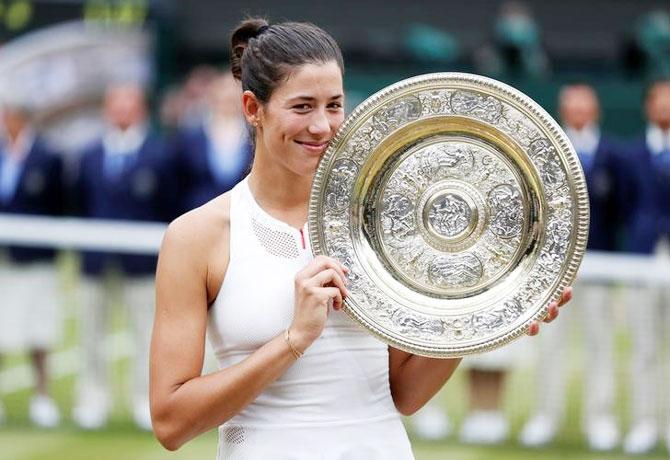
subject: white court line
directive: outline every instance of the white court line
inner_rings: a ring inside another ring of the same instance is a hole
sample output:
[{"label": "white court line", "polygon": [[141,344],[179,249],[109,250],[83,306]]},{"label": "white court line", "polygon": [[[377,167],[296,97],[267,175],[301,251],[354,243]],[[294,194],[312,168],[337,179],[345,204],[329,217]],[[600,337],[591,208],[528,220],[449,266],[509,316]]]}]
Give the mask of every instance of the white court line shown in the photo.
[{"label": "white court line", "polygon": [[[11,367],[0,371],[0,394],[7,394],[20,391],[34,386],[34,377],[32,366],[28,363]],[[79,347],[72,347],[49,356],[49,379],[55,379],[75,374],[79,371],[81,359]],[[132,339],[130,332],[123,331],[106,336],[104,347],[109,362],[114,362],[130,356],[133,352]]]}]

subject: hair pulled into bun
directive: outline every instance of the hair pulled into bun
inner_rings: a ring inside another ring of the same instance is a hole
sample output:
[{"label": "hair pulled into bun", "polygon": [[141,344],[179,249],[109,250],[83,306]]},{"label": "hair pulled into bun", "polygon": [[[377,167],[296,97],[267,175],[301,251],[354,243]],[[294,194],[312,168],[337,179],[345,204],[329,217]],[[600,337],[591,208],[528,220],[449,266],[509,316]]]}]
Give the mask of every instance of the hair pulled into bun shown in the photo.
[{"label": "hair pulled into bun", "polygon": [[322,29],[310,23],[284,22],[271,25],[263,18],[249,18],[242,21],[232,32],[230,42],[230,65],[233,76],[241,82],[243,91],[251,91],[262,102],[267,102],[274,90],[290,73],[293,68],[307,63],[322,64],[335,61],[343,73],[344,67],[341,51],[333,38]]},{"label": "hair pulled into bun", "polygon": [[261,32],[266,31],[269,26],[268,20],[260,18],[250,18],[241,22],[234,31],[231,36],[230,68],[235,79],[241,82],[241,74],[242,70],[241,65],[242,57],[246,48],[247,48],[250,40],[259,36]]}]

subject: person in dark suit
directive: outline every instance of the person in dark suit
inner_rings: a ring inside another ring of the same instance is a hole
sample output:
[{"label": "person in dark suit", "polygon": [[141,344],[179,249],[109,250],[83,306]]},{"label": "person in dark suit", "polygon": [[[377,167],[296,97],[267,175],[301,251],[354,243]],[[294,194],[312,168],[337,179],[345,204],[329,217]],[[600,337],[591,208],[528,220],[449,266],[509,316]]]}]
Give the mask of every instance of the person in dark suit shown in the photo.
[{"label": "person in dark suit", "polygon": [[[632,174],[633,183],[627,198],[629,213],[626,249],[633,253],[659,256],[663,252],[668,252],[668,236],[670,232],[670,79],[654,81],[648,88],[644,107],[648,124],[645,136],[637,140],[630,145],[626,155],[627,167]],[[666,307],[670,293],[666,287],[660,287],[639,285],[630,288],[630,324],[632,335],[631,425],[624,443],[624,451],[637,454],[651,451],[656,445],[660,436],[658,413],[659,393],[662,383],[661,363],[668,360],[661,359],[661,340],[670,320],[670,309]],[[670,425],[665,425],[666,442],[670,449]]]},{"label": "person in dark suit", "polygon": [[184,129],[178,136],[177,143],[180,178],[181,211],[186,212],[203,204],[229,190],[247,174],[252,160],[252,149],[247,130],[240,108],[241,88],[229,72],[221,75],[211,83],[207,105],[207,110],[203,123],[198,126]]},{"label": "person in dark suit", "polygon": [[[620,192],[623,180],[618,146],[599,129],[599,102],[595,90],[585,82],[565,85],[559,93],[559,110],[564,129],[575,149],[585,174],[590,202],[590,229],[587,250],[615,251],[622,224]],[[610,284],[581,282],[575,290],[575,300],[580,306],[567,314],[588,327],[585,351],[585,392],[583,413],[584,429],[589,446],[595,450],[611,450],[618,444],[620,436],[614,413],[615,390],[614,343],[614,326],[611,311]],[[566,368],[567,352],[561,345],[567,340],[569,324],[574,321],[564,321],[542,337],[537,365],[537,406],[533,415],[522,431],[520,440],[524,445],[539,446],[549,443],[556,436],[565,413],[567,385],[570,376]],[[552,360],[545,359],[549,352],[553,354]]]},{"label": "person in dark suit", "polygon": [[[175,182],[174,164],[162,139],[150,130],[144,93],[141,87],[135,84],[111,85],[106,91],[103,110],[106,126],[103,136],[82,154],[75,189],[77,207],[82,215],[89,218],[141,221],[167,221],[173,217],[176,187]],[[148,353],[154,301],[153,277],[157,258],[152,255],[136,255],[90,252],[84,252],[82,261],[84,302],[84,312],[81,324],[81,337],[84,356],[79,380],[77,401],[73,414],[74,419],[82,428],[93,429],[102,427],[106,422],[110,408],[110,401],[104,349],[104,341],[113,293],[108,282],[115,277],[122,279],[121,289],[133,328],[135,357],[132,366],[132,399],[134,420],[138,426],[147,430],[151,428],[148,395]]]},{"label": "person in dark suit", "polygon": [[[58,408],[49,394],[47,386],[48,380],[46,361],[48,353],[57,344],[61,331],[58,310],[60,298],[54,261],[57,252],[51,248],[7,246],[0,248],[0,351],[29,350],[36,378],[36,392],[30,402],[29,413],[32,422],[39,427],[52,427],[58,424],[60,417]],[[0,124],[5,135],[0,137],[0,213],[28,215],[52,216],[61,215],[63,208],[62,159],[51,151],[33,130],[29,111],[19,105],[4,103],[1,109]],[[0,406],[0,420],[3,411]]]}]

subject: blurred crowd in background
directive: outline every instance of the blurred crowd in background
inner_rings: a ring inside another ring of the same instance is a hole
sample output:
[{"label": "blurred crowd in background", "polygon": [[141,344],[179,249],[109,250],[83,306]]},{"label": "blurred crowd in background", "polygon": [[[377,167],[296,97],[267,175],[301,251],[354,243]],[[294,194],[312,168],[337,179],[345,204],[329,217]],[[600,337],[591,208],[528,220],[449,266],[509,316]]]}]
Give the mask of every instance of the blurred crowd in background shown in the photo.
[{"label": "blurred crowd in background", "polygon": [[[228,190],[248,173],[254,155],[241,110],[239,85],[225,68],[225,54],[203,52],[194,60],[170,51],[178,40],[163,20],[175,14],[170,2],[37,2],[0,0],[0,94],[0,213],[160,222],[167,222]],[[665,250],[670,229],[670,8],[639,11],[634,1],[628,3],[631,27],[621,31],[617,64],[621,81],[641,89],[634,104],[621,110],[643,114],[636,132],[606,132],[601,121],[619,116],[614,108],[603,114],[607,96],[599,88],[601,69],[562,71],[547,51],[542,24],[533,15],[533,2],[490,2],[491,30],[477,32],[487,39],[466,54],[457,36],[432,24],[413,24],[392,51],[381,45],[370,52],[380,65],[361,66],[360,48],[351,48],[357,81],[368,81],[385,68],[392,75],[406,62],[407,72],[469,70],[514,83],[532,81],[531,87],[544,87],[553,99],[547,104],[571,140],[585,171],[591,203],[589,250],[643,254],[651,257]],[[28,408],[30,420],[39,427],[53,427],[67,417],[85,430],[105,427],[113,402],[102,337],[109,333],[110,310],[119,296],[127,311],[135,351],[131,366],[131,413],[138,427],[149,430],[148,351],[153,311],[155,256],[86,251],[79,254],[81,309],[78,324],[81,355],[73,406],[66,415],[50,396],[48,356],[62,341],[61,288],[57,281],[57,250],[49,247],[15,247],[0,243],[0,353],[28,352],[35,372],[35,392]],[[670,402],[662,389],[668,378],[663,369],[670,361],[663,353],[670,319],[666,286],[628,285],[625,290],[626,330],[630,337],[629,422],[619,420],[620,391],[616,373],[616,317],[612,312],[615,287],[610,283],[586,283],[577,281],[574,300],[561,319],[533,340],[536,394],[533,412],[518,434],[520,444],[537,447],[552,443],[565,420],[569,368],[561,349],[571,327],[579,324],[585,329],[583,431],[589,447],[597,451],[622,447],[630,454],[653,450],[661,439],[670,449]],[[529,345],[523,342],[464,362],[469,382],[469,411],[457,434],[463,442],[492,444],[504,442],[512,435],[502,402],[507,373],[518,364],[519,350]],[[452,433],[452,423],[440,404],[431,403],[411,420],[417,436],[438,440]],[[55,19],[26,30],[38,11],[55,12],[58,5],[81,12],[81,20],[62,25]],[[365,85],[346,82],[352,106],[370,93]],[[248,11],[229,9],[231,25]],[[0,393],[0,424],[5,419]]]}]

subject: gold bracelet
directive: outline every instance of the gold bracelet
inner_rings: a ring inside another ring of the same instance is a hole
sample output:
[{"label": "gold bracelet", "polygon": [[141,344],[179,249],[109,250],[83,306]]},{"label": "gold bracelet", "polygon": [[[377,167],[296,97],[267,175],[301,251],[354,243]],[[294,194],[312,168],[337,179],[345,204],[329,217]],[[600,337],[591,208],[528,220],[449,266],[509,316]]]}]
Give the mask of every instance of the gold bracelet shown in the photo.
[{"label": "gold bracelet", "polygon": [[287,344],[290,350],[296,359],[296,360],[302,357],[303,353],[297,350],[293,345],[290,339],[290,334],[289,329],[288,327],[285,331],[284,336],[285,341]]}]

